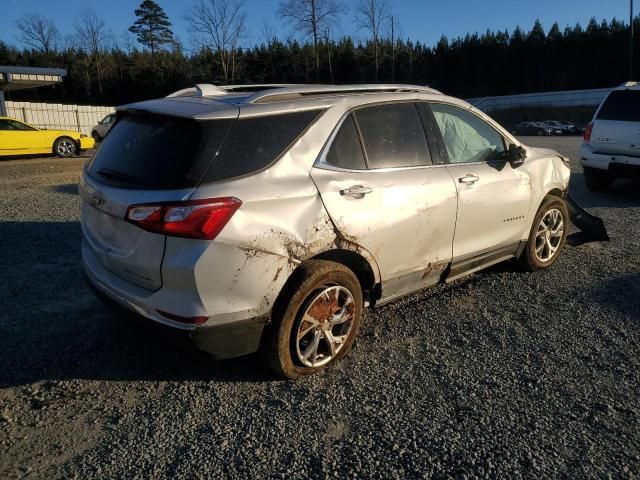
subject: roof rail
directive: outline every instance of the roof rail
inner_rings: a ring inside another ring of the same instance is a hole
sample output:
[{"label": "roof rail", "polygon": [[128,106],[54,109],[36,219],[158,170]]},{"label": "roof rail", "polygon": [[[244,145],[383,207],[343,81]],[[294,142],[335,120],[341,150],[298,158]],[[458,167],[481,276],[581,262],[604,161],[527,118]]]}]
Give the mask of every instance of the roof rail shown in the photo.
[{"label": "roof rail", "polygon": [[247,84],[243,85],[222,85],[218,87],[228,92],[254,92],[271,89],[278,88],[282,88],[302,86],[307,84]]},{"label": "roof rail", "polygon": [[275,100],[280,96],[290,96],[294,95],[302,97],[308,95],[323,95],[357,93],[412,92],[417,92],[437,94],[442,93],[429,87],[415,85],[393,84],[363,84],[361,85],[297,85],[293,86],[281,85],[272,85],[270,89],[258,91],[246,98],[245,103],[265,103],[270,100]]},{"label": "roof rail", "polygon": [[199,97],[218,96],[225,95],[229,92],[219,87],[211,84],[196,84],[195,87],[186,88],[172,93],[166,96],[166,98],[181,97]]}]

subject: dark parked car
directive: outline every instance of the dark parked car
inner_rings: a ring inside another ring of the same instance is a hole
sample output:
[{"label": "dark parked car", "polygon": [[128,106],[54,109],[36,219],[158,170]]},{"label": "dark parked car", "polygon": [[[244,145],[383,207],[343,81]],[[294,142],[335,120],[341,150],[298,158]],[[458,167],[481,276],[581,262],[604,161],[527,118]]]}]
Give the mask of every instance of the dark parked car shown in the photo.
[{"label": "dark parked car", "polygon": [[557,134],[555,130],[550,127],[548,127],[536,122],[521,122],[512,127],[512,133],[515,135],[538,136],[549,136]]},{"label": "dark parked car", "polygon": [[580,129],[577,128],[576,125],[570,122],[553,120],[548,120],[541,123],[547,127],[558,131],[557,135],[577,135],[581,134]]}]

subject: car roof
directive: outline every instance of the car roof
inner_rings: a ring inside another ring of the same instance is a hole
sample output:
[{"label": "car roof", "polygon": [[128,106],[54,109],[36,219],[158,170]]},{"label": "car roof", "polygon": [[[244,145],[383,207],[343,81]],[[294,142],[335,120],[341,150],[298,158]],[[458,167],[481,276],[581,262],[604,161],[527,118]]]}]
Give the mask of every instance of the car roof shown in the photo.
[{"label": "car roof", "polygon": [[319,108],[327,108],[340,104],[350,108],[360,105],[379,102],[383,103],[400,100],[441,99],[469,108],[474,108],[462,100],[446,96],[440,92],[427,86],[399,84],[318,85],[273,84],[216,86],[208,84],[199,84],[194,87],[184,89],[173,93],[164,98],[134,103],[118,107],[118,110],[143,110],[198,119],[234,118],[239,115],[244,116],[260,115]]}]

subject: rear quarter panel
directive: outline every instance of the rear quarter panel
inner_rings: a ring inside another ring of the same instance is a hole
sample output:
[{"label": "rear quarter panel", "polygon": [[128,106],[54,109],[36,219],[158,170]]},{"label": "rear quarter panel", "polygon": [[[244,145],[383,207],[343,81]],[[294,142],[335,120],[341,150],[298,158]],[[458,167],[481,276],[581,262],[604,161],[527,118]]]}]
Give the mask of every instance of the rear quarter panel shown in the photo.
[{"label": "rear quarter panel", "polygon": [[[356,250],[371,262],[377,281],[380,274],[372,256],[339,236],[325,209],[317,189],[310,176],[311,168],[341,114],[330,110],[323,114],[291,148],[274,164],[265,170],[246,177],[199,186],[191,199],[231,196],[241,199],[242,205],[210,247],[200,257],[195,269],[195,276],[205,307],[217,312],[226,311],[232,316],[251,309],[253,317],[268,312],[288,278],[301,262],[326,251],[338,248]],[[167,244],[169,258],[172,241]]]}]

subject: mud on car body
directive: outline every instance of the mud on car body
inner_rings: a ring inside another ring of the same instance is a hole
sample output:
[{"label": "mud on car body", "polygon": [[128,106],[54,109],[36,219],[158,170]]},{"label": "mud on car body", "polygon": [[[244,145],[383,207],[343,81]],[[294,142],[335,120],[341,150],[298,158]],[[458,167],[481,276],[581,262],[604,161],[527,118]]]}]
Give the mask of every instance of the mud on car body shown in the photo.
[{"label": "mud on car body", "polygon": [[199,347],[221,359],[263,350],[275,371],[291,378],[315,372],[347,354],[356,336],[364,307],[391,300],[439,282],[451,280],[513,257],[529,270],[547,269],[556,261],[565,241],[569,218],[565,199],[569,178],[568,160],[554,151],[526,147],[491,119],[465,102],[424,87],[406,85],[218,87],[199,85],[164,98],[120,107],[111,132],[82,174],[79,190],[82,198],[83,262],[89,281],[103,296],[147,318],[189,332]]}]

